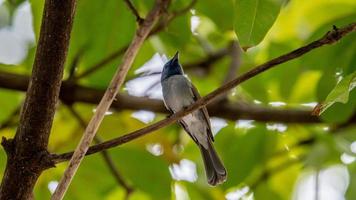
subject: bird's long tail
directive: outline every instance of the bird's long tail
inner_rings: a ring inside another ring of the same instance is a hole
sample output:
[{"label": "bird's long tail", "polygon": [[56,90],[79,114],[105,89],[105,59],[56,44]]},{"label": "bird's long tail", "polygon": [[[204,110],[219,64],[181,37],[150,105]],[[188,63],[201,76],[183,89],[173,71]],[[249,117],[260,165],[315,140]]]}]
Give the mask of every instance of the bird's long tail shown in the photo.
[{"label": "bird's long tail", "polygon": [[226,170],[223,164],[217,154],[213,146],[211,141],[209,140],[207,149],[200,145],[199,146],[203,158],[207,179],[209,184],[214,186],[222,183],[226,180],[227,174]]}]

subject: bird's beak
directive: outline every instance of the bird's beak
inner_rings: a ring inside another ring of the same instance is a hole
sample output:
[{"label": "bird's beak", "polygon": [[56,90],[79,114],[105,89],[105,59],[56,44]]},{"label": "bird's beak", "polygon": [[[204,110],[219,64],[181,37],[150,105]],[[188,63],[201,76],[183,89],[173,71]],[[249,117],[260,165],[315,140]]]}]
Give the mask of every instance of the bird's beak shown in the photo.
[{"label": "bird's beak", "polygon": [[172,61],[178,60],[179,54],[178,50],[172,59]]}]

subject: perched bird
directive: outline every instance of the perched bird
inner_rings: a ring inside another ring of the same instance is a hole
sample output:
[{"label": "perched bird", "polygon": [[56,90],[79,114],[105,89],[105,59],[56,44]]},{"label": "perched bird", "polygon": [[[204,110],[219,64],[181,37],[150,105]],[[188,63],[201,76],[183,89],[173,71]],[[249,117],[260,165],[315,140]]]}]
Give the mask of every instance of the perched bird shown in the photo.
[{"label": "perched bird", "polygon": [[[199,110],[197,110],[179,120],[180,124],[190,136],[198,146],[201,152],[204,162],[207,179],[210,185],[215,185],[225,182],[227,175],[226,170],[216,152],[212,143],[214,140],[211,129],[209,117],[206,107],[204,107]],[[188,107],[200,98],[200,95],[194,86],[185,76],[178,59],[178,51],[174,57],[165,64],[161,76],[161,81],[164,103],[167,109],[173,113],[180,111]]]}]

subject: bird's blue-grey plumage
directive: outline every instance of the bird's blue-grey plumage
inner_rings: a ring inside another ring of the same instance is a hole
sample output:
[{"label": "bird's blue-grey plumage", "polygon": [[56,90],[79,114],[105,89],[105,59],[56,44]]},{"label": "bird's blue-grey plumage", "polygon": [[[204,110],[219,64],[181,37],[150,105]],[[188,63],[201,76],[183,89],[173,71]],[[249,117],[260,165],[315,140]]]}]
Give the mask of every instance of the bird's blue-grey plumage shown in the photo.
[{"label": "bird's blue-grey plumage", "polygon": [[[202,155],[209,184],[214,185],[220,184],[226,180],[227,173],[213,146],[212,142],[214,141],[213,137],[208,113],[206,108],[204,107],[185,116],[179,122],[185,130],[199,147]],[[165,64],[162,72],[161,79],[162,89],[165,107],[173,113],[177,112],[188,107],[200,98],[199,94],[192,84],[184,75],[183,69],[179,63],[178,56],[178,51],[175,56]]]}]

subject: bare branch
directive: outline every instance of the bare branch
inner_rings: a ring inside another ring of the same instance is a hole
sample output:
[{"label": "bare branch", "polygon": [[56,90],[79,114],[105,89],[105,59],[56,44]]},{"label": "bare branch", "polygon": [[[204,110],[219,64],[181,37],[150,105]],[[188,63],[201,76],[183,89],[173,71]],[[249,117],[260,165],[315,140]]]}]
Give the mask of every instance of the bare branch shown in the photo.
[{"label": "bare branch", "polygon": [[[254,68],[235,79],[215,90],[206,96],[200,99],[186,109],[176,113],[165,119],[148,126],[125,135],[93,146],[88,149],[87,154],[91,154],[126,143],[147,134],[173,123],[180,119],[182,117],[206,105],[219,96],[224,94],[241,83],[273,67],[277,65],[291,60],[299,57],[305,54],[314,49],[328,44],[332,44],[336,42],[346,35],[356,30],[356,22],[349,25],[340,29],[335,29],[330,31],[321,38],[295,50],[271,60]],[[59,155],[54,155],[53,158],[55,162],[61,162],[68,159],[72,154],[71,152]]]},{"label": "bare branch", "polygon": [[238,42],[237,41],[233,41],[231,45],[230,55],[231,59],[231,62],[227,73],[224,80],[223,84],[224,84],[234,79],[240,67],[241,63],[241,56],[242,52]]},{"label": "bare branch", "polygon": [[185,70],[189,70],[193,68],[200,67],[207,68],[207,67],[212,65],[213,64],[217,61],[221,59],[225,56],[229,54],[230,52],[229,48],[223,48],[219,50],[211,54],[210,54],[206,57],[200,60],[194,62],[188,63],[187,63],[183,65]]},{"label": "bare branch", "polygon": [[139,24],[143,23],[144,19],[140,17],[139,13],[138,12],[130,0],[124,0],[124,1],[127,5],[129,9],[133,14],[136,18],[136,20]]},{"label": "bare branch", "polygon": [[128,71],[130,68],[139,49],[148,35],[153,26],[155,21],[166,8],[169,2],[168,0],[157,0],[154,7],[147,16],[144,21],[139,27],[133,40],[126,52],[123,58],[123,62],[118,68],[111,82],[99,104],[85,131],[81,140],[75,151],[69,164],[65,171],[63,176],[51,198],[53,200],[61,200],[63,197],[85,154],[99,127],[99,126],[103,119],[106,111],[108,110],[124,80]]},{"label": "bare branch", "polygon": [[[229,50],[229,55],[231,58],[231,62],[228,70],[222,83],[222,84],[226,84],[228,82],[232,80],[237,76],[237,72],[240,67],[241,61],[241,53],[242,53],[238,42],[236,41],[232,41]],[[225,101],[227,101],[228,94],[225,94],[220,97],[215,99],[213,103],[222,103]]]},{"label": "bare branch", "polygon": [[[242,105],[236,103],[222,102],[218,103],[212,103],[207,106],[210,115],[231,120],[246,119],[255,120],[261,122],[272,122],[295,123],[320,123],[321,121],[318,116],[312,116],[310,110],[294,109],[288,109],[268,108],[260,106]],[[73,84],[68,81],[63,81],[60,94],[60,99],[67,104],[70,104],[82,102],[83,103],[98,104],[106,91]],[[150,98],[131,96],[120,92],[115,98],[118,101],[114,101],[111,107],[117,110],[148,110],[153,112],[168,113],[161,100],[149,99]],[[29,77],[27,76],[4,72],[0,72],[0,87],[21,91],[25,91],[28,85]]]},{"label": "bare branch", "polygon": [[80,48],[78,52],[76,54],[71,63],[69,67],[69,73],[68,80],[73,80],[71,79],[75,78],[75,73],[77,69],[78,64],[84,53],[86,49],[85,46],[86,48],[85,44],[84,46]]},{"label": "bare branch", "polygon": [[97,63],[89,67],[88,68],[87,70],[76,76],[72,79],[80,79],[89,75],[95,72],[100,69],[104,66],[109,63],[115,59],[119,56],[121,55],[127,50],[128,46],[129,45],[127,45],[115,51],[109,55],[108,56]]}]

